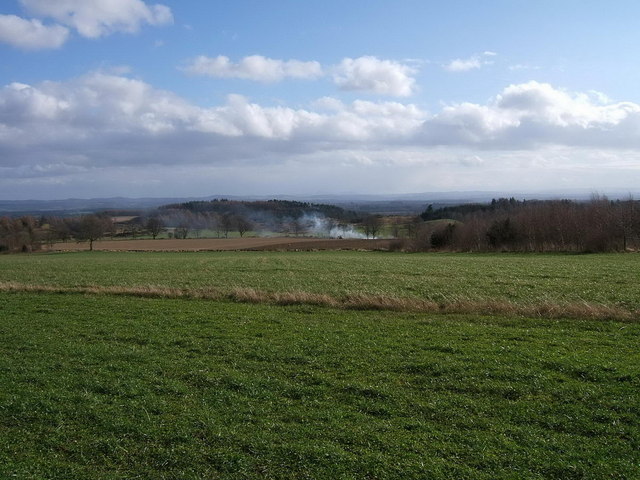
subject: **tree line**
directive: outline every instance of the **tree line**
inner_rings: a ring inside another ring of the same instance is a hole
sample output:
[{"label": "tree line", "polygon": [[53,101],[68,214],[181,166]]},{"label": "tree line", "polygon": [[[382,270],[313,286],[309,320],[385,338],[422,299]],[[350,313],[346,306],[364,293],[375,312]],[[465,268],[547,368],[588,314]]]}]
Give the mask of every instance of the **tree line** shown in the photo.
[{"label": "tree line", "polygon": [[418,250],[441,249],[460,251],[509,251],[532,252],[609,252],[640,248],[640,202],[632,199],[612,201],[603,196],[594,196],[587,203],[567,200],[541,201],[518,201],[512,198],[494,200],[489,204],[473,204],[435,209],[429,207],[419,216],[427,222],[422,224],[415,237],[413,247]]},{"label": "tree line", "polygon": [[88,242],[92,250],[93,242],[102,237],[114,233],[114,225],[110,217],[106,215],[91,214],[77,217],[62,218],[58,217],[42,217],[24,216],[13,218],[6,216],[0,218],[0,252],[9,253],[38,251],[43,244],[52,244],[59,241],[68,241],[73,239],[79,242]]},{"label": "tree line", "polygon": [[249,201],[240,201],[224,199],[215,199],[210,201],[193,201],[166,205],[159,208],[160,212],[167,210],[182,210],[194,213],[214,213],[218,215],[238,215],[261,218],[270,217],[278,219],[299,219],[305,216],[316,215],[343,221],[355,221],[359,216],[356,212],[350,211],[334,205],[285,200]]},{"label": "tree line", "polygon": [[226,237],[234,230],[242,237],[248,231],[259,231],[298,236],[307,234],[328,236],[336,228],[363,221],[358,213],[333,205],[285,200],[247,201],[240,201],[224,199],[215,199],[210,201],[193,201],[162,206],[157,210],[157,214],[166,224],[176,228],[174,234],[179,238],[185,238],[185,232],[198,236],[199,231],[205,230],[214,231],[217,237]]},{"label": "tree line", "polygon": [[[640,202],[632,199],[611,201],[605,197],[594,196],[589,202],[564,200],[544,201],[520,201],[513,199],[498,199],[486,204],[468,204],[434,209],[431,205],[417,217],[388,217],[369,215],[357,218],[352,222],[328,216],[301,213],[296,210],[305,204],[298,202],[278,202],[280,214],[249,209],[239,201],[230,208],[219,212],[206,209],[195,201],[196,208],[163,208],[150,212],[108,212],[71,217],[0,217],[0,252],[8,253],[37,251],[43,244],[51,245],[60,241],[88,242],[91,250],[95,241],[104,237],[157,237],[161,235],[181,239],[200,236],[205,230],[208,237],[226,238],[233,232],[242,237],[249,232],[265,231],[288,235],[339,236],[340,232],[357,231],[368,238],[383,236],[398,238],[391,248],[399,250],[416,251],[440,250],[477,252],[488,251],[545,252],[608,252],[640,249]],[[114,221],[114,213],[138,213],[118,222]],[[221,199],[212,203],[226,203]]]}]

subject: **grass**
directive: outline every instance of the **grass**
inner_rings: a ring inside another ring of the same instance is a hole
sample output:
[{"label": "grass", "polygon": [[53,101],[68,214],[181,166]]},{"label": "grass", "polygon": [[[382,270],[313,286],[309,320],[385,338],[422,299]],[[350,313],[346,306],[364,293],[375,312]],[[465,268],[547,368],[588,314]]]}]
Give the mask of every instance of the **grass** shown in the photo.
[{"label": "grass", "polygon": [[248,252],[150,253],[80,252],[62,254],[1,256],[0,261],[0,282],[77,287],[104,286],[132,287],[213,288],[225,291],[248,288],[268,292],[286,292],[295,291],[339,297],[351,295],[362,295],[417,299],[439,303],[450,303],[458,301],[485,302],[504,301],[520,305],[578,303],[600,304],[633,312],[640,310],[640,255],[630,254],[574,255],[466,254],[412,254],[369,252]]},{"label": "grass", "polygon": [[[37,479],[110,479],[133,478],[176,479],[390,479],[640,479],[640,330],[639,255],[439,255],[351,252],[272,253],[250,252],[182,253],[90,253],[1,256],[0,270],[0,478]],[[526,309],[533,306],[584,306],[584,302],[621,314],[585,316],[583,310],[540,313]],[[434,306],[435,311],[410,312],[417,305]]]},{"label": "grass", "polygon": [[2,293],[0,299],[2,311],[0,357],[0,478],[157,478],[638,478],[639,447],[640,325],[627,323],[405,314],[293,306],[289,307],[177,299],[159,299],[68,294]]},{"label": "grass", "polygon": [[458,300],[440,303],[414,298],[402,298],[385,295],[351,294],[338,297],[322,294],[297,291],[270,292],[257,290],[253,288],[234,288],[227,290],[216,288],[197,288],[153,287],[135,286],[131,287],[111,286],[102,286],[70,287],[46,285],[22,284],[14,282],[0,282],[0,292],[59,293],[72,293],[102,295],[123,295],[148,298],[173,298],[211,300],[229,300],[238,302],[283,305],[311,305],[354,310],[387,310],[400,312],[489,314],[552,318],[567,318],[630,321],[637,321],[637,313],[610,306],[585,302],[574,303],[542,302],[532,302],[521,304],[497,300]]}]

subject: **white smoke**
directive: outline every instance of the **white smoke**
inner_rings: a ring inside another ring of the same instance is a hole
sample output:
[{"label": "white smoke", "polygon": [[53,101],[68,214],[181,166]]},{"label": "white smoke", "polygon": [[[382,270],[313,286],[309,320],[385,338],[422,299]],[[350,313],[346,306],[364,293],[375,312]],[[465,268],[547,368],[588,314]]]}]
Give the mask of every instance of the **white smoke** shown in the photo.
[{"label": "white smoke", "polygon": [[305,214],[300,221],[306,226],[307,233],[313,236],[329,238],[360,239],[367,239],[366,235],[356,230],[354,225],[340,222],[320,215],[312,214]]}]

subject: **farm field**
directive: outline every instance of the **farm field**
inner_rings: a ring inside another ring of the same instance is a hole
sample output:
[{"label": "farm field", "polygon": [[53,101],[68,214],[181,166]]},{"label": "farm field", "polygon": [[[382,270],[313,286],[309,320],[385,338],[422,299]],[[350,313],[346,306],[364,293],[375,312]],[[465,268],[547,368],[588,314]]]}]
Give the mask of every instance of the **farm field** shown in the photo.
[{"label": "farm field", "polygon": [[[521,255],[409,254],[378,252],[89,252],[0,256],[0,458],[0,478],[118,479],[123,478],[470,478],[592,479],[640,477],[640,321],[640,255]],[[570,309],[527,309],[536,306],[574,306]],[[443,306],[469,306],[463,314]],[[419,311],[432,301],[437,309]]]},{"label": "farm field", "polygon": [[38,255],[0,256],[0,288],[6,288],[9,283],[17,284],[16,288],[39,285],[59,288],[97,287],[145,288],[163,294],[169,288],[182,289],[186,297],[209,291],[225,293],[248,291],[272,293],[307,293],[341,299],[348,297],[368,297],[382,301],[398,299],[425,300],[444,305],[466,302],[484,304],[495,303],[523,307],[541,305],[603,306],[634,316],[640,308],[640,255],[632,254],[565,255],[507,254],[412,254],[380,252],[321,251],[311,252],[85,252]]},{"label": "farm field", "polygon": [[[103,251],[224,251],[247,250],[311,250],[315,249],[332,250],[345,249],[349,250],[387,248],[390,242],[389,240],[357,239],[322,239],[310,237],[237,237],[233,238],[167,239],[107,240],[101,240],[94,242],[93,249]],[[88,243],[67,242],[63,243],[55,243],[51,247],[45,246],[45,250],[66,252],[90,250]]]}]

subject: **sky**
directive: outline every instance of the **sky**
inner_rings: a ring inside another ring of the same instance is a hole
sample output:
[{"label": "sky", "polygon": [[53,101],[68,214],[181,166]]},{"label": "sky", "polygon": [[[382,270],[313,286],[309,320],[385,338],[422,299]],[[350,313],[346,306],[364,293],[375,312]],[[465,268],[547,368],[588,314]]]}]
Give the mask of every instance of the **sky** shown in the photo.
[{"label": "sky", "polygon": [[114,197],[196,197],[214,195],[262,195],[391,194],[466,191],[539,192],[558,191],[639,191],[640,176],[640,1],[452,0],[237,0],[231,1],[189,0],[1,0],[0,5],[0,200]]}]

